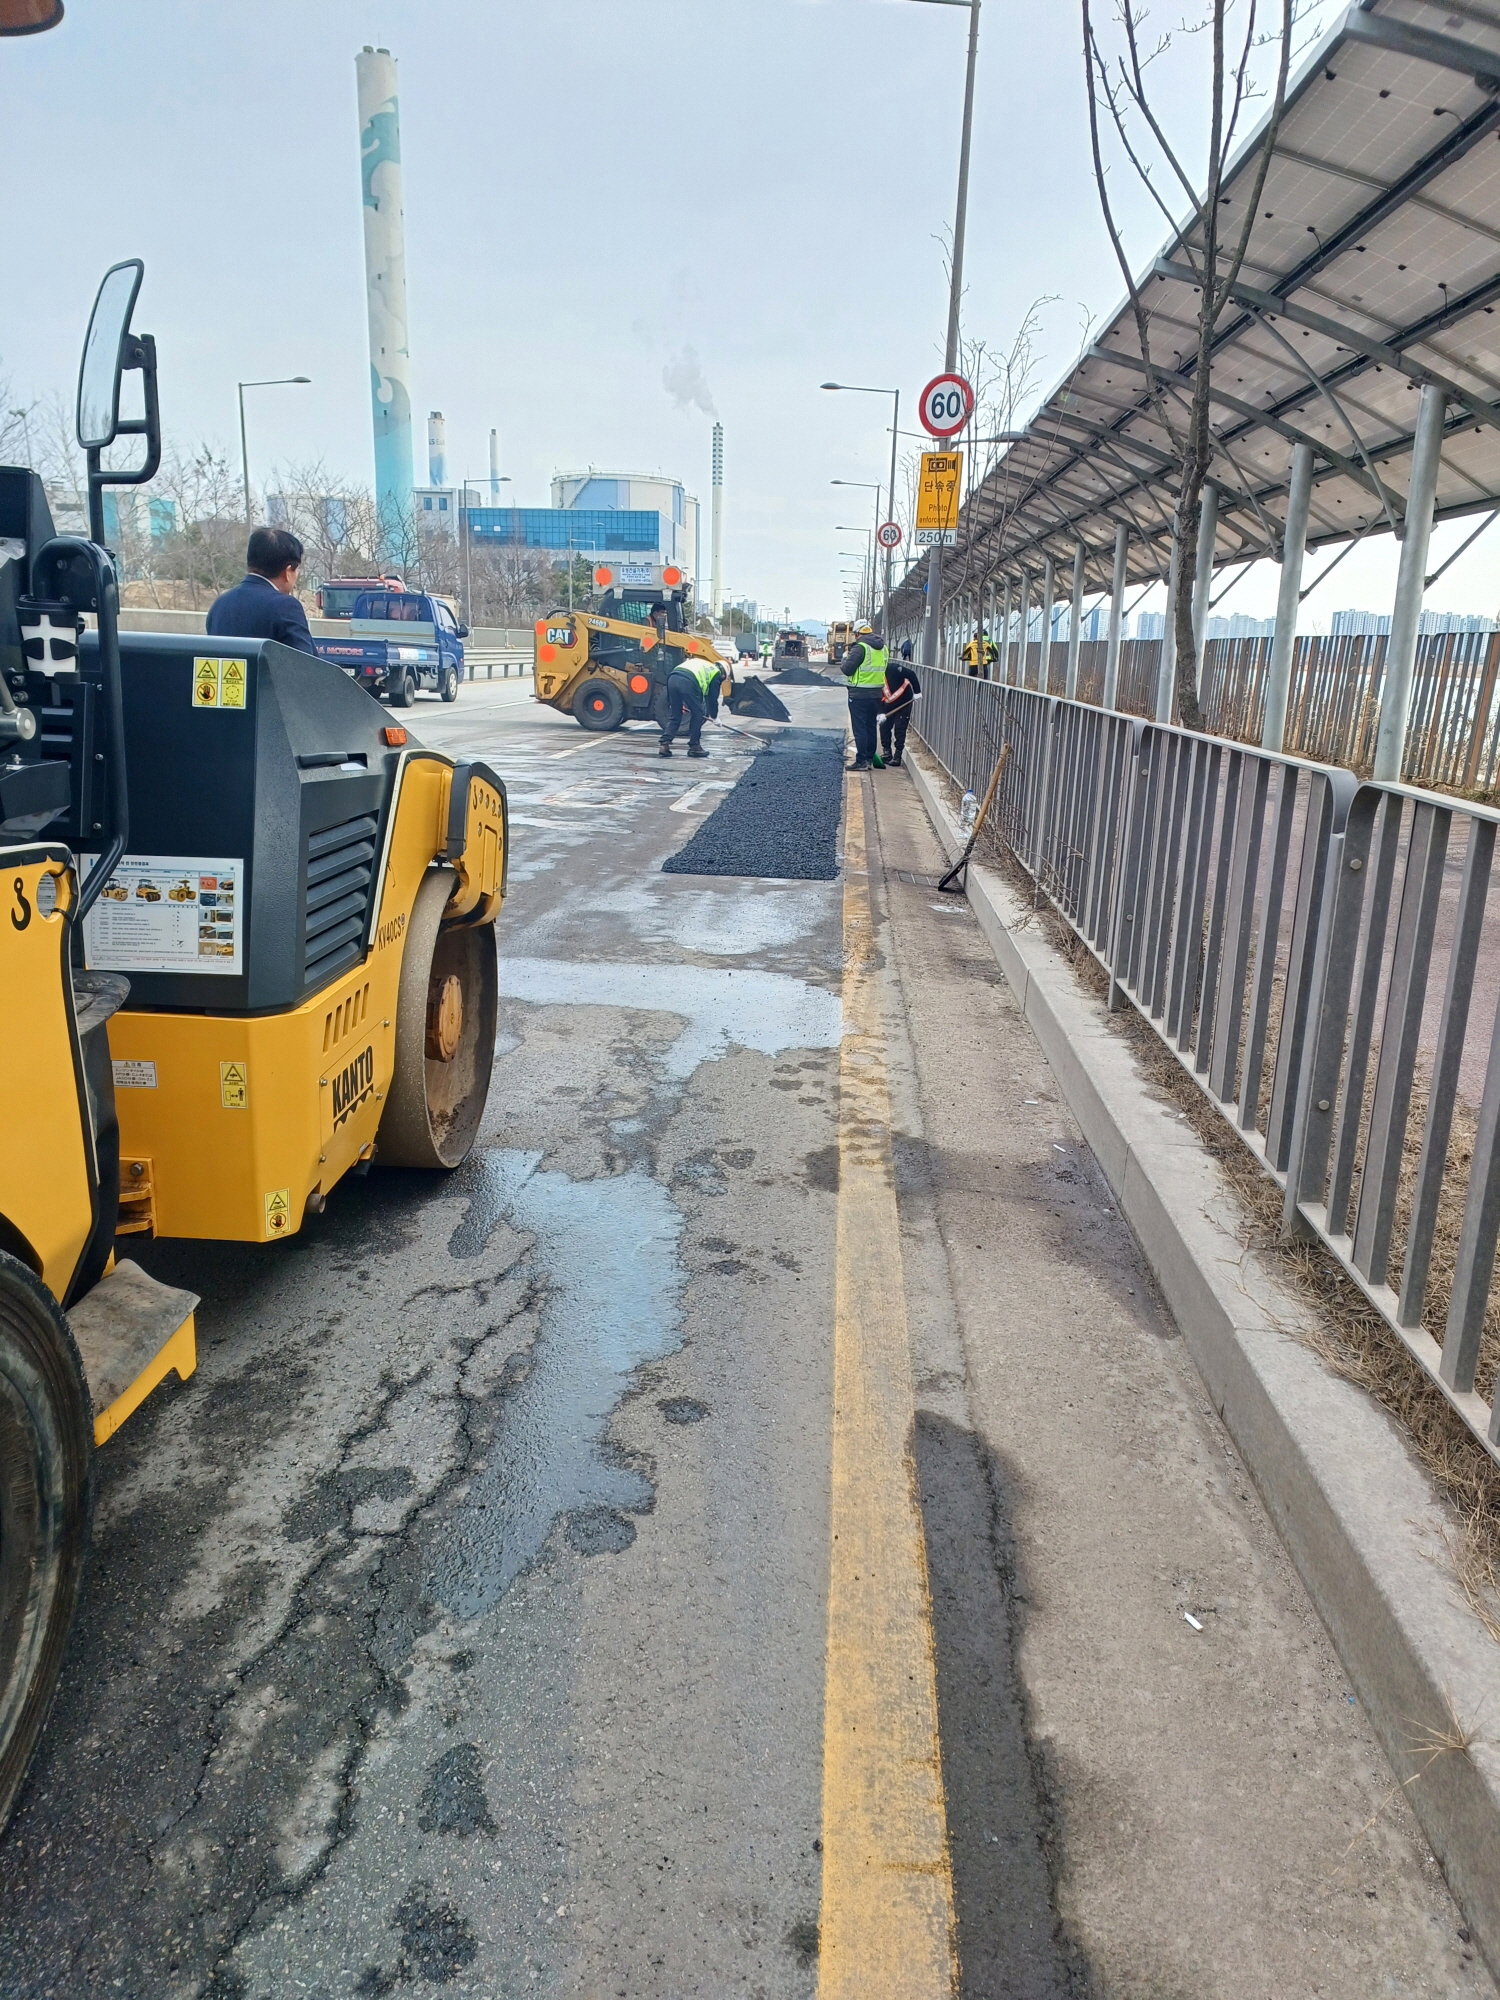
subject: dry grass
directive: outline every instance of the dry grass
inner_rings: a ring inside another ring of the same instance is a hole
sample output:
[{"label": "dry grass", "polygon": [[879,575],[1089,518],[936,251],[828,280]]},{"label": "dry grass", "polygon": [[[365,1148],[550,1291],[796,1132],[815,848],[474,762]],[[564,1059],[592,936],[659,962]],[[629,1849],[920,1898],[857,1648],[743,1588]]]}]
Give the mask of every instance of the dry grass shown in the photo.
[{"label": "dry grass", "polygon": [[[1268,1260],[1315,1312],[1298,1332],[1331,1368],[1375,1397],[1401,1424],[1416,1455],[1453,1512],[1445,1536],[1455,1575],[1472,1609],[1500,1645],[1500,1470],[1379,1314],[1321,1243],[1310,1240],[1281,1241],[1282,1191],[1146,1020],[1130,1006],[1107,1018],[1129,1043],[1148,1082],[1180,1111],[1243,1204],[1242,1242]],[[1462,1102],[1455,1107],[1432,1255],[1426,1306],[1440,1333],[1452,1287],[1476,1118]],[[1014,858],[999,828],[985,830],[975,852],[1035,908],[1038,929],[1090,990],[1103,996],[1109,977],[1082,940],[1047,901],[1037,901],[1034,881]],[[1392,1240],[1403,1248],[1411,1211],[1426,1098],[1425,1079],[1420,1079],[1410,1116]],[[1481,1351],[1480,1381],[1486,1394],[1493,1390],[1500,1367],[1500,1292],[1491,1296]],[[1392,1260],[1394,1285],[1399,1286],[1399,1250]]]}]

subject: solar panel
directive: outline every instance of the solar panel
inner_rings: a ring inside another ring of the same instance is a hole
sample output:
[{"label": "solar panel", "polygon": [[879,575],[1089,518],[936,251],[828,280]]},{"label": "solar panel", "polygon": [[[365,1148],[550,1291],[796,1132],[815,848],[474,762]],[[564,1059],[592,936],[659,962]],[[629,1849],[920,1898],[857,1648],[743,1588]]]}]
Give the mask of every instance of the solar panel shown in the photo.
[{"label": "solar panel", "polygon": [[[1211,372],[1212,480],[1219,489],[1218,561],[1278,554],[1294,445],[1306,441],[1315,453],[1308,545],[1342,543],[1370,529],[1401,527],[1421,383],[1432,378],[1449,394],[1436,513],[1443,519],[1500,508],[1500,6],[1484,0],[1363,0],[1324,39],[1292,84],[1237,288],[1217,327]],[[1075,541],[1085,544],[1087,587],[1108,587],[1117,527],[1127,527],[1132,584],[1166,576],[1180,458],[1153,403],[1134,314],[1127,300],[979,482],[960,515],[959,546],[944,553],[944,590],[1072,561]],[[1138,280],[1160,392],[1184,420],[1192,397],[1196,344],[1197,227],[1176,234]],[[1243,221],[1265,128],[1247,139],[1224,181],[1226,219]]]}]

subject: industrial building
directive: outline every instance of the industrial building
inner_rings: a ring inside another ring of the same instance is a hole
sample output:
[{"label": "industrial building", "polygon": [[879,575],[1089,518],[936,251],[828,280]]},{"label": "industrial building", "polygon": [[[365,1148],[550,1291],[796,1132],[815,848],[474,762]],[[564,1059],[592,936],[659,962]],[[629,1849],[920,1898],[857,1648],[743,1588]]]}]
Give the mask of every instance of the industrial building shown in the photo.
[{"label": "industrial building", "polygon": [[[527,546],[561,554],[570,552],[629,559],[656,566],[674,565],[695,580],[699,572],[699,502],[678,482],[662,476],[590,472],[557,474],[552,481],[552,507],[469,506],[463,510],[463,522],[474,542]],[[418,522],[435,526],[448,517],[444,499],[457,503],[457,489],[418,489]]]}]

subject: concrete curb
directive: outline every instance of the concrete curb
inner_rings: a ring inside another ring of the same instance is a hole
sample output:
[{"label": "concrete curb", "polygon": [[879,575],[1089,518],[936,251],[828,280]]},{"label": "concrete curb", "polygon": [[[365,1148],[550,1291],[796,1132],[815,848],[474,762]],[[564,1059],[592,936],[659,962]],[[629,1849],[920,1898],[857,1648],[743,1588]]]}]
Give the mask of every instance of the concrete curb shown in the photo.
[{"label": "concrete curb", "polygon": [[[1127,1047],[1046,940],[1030,909],[997,871],[970,864],[967,898],[1151,1267],[1215,1405],[1223,1418],[1322,1619],[1492,1974],[1500,1973],[1500,1654],[1462,1595],[1444,1545],[1450,1518],[1390,1417],[1363,1391],[1333,1374],[1292,1330],[1314,1324],[1309,1307],[1224,1222],[1239,1212],[1234,1193],[1196,1139],[1146,1088]],[[963,846],[931,761],[909,749],[905,761],[942,844],[953,858]],[[1442,1748],[1455,1720],[1478,1737],[1466,1749]]]}]

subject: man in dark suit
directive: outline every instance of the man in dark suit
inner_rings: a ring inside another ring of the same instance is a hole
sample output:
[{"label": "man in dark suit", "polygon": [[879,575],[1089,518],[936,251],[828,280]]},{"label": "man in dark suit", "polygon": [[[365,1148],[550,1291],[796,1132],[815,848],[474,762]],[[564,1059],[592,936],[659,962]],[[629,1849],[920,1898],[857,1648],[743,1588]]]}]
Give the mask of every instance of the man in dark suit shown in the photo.
[{"label": "man in dark suit", "polygon": [[250,535],[247,553],[247,574],[241,582],[216,598],[207,615],[206,628],[209,635],[249,639],[271,639],[313,655],[316,651],[305,610],[295,594],[298,573],[303,559],[303,545],[296,536],[282,529],[256,528]]}]

